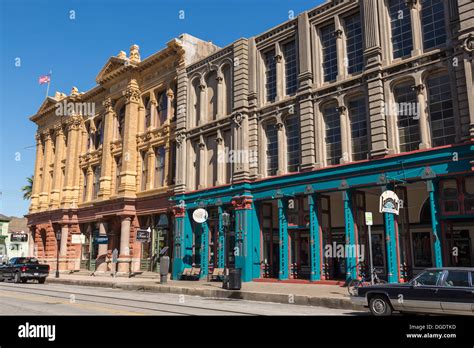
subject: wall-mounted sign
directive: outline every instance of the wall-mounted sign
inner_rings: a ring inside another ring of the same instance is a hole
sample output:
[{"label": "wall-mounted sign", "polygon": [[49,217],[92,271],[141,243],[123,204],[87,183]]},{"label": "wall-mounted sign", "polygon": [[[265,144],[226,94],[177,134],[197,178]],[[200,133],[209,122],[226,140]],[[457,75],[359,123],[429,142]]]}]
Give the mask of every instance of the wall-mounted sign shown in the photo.
[{"label": "wall-mounted sign", "polygon": [[10,238],[10,242],[14,243],[27,242],[28,240],[28,235],[24,233],[11,233]]},{"label": "wall-mounted sign", "polygon": [[71,243],[74,244],[85,244],[85,235],[83,234],[72,234],[71,237]]},{"label": "wall-mounted sign", "polygon": [[394,192],[390,190],[386,190],[381,194],[380,199],[380,210],[378,210],[382,213],[389,213],[398,215],[399,214],[400,204],[399,199],[395,192]]},{"label": "wall-mounted sign", "polygon": [[95,237],[95,243],[98,244],[108,244],[108,236],[99,236]]},{"label": "wall-mounted sign", "polygon": [[203,223],[207,221],[208,217],[208,213],[205,209],[201,208],[197,208],[199,209],[194,210],[193,215],[193,220],[197,223]]},{"label": "wall-mounted sign", "polygon": [[150,239],[151,233],[151,229],[149,228],[147,229],[139,229],[137,230],[136,241],[143,242],[148,242]]}]

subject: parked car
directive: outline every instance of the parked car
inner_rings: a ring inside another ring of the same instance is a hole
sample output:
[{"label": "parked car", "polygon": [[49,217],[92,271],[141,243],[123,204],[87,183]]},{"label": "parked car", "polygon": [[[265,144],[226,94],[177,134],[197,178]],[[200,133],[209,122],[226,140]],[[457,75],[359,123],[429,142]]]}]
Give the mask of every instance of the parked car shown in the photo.
[{"label": "parked car", "polygon": [[474,268],[467,268],[447,267],[445,268],[431,268],[424,271],[407,283],[375,285],[359,287],[355,295],[351,297],[352,303],[368,307],[374,316],[386,316],[391,315],[393,311],[406,312],[442,314],[474,315]]},{"label": "parked car", "polygon": [[44,264],[40,264],[36,258],[24,257],[16,257],[10,259],[8,263],[0,266],[0,282],[7,280],[12,280],[16,283],[25,283],[29,280],[37,280],[40,284],[44,283],[49,273],[49,265]]}]

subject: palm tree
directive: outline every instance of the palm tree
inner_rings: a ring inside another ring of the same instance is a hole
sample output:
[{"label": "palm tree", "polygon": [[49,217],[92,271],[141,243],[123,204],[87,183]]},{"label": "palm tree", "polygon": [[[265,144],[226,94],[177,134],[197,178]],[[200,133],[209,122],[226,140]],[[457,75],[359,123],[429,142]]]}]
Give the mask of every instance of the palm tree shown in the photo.
[{"label": "palm tree", "polygon": [[23,190],[23,198],[24,200],[28,200],[30,199],[32,194],[33,180],[33,176],[26,178],[28,183],[28,184],[22,187],[21,190],[22,192]]}]

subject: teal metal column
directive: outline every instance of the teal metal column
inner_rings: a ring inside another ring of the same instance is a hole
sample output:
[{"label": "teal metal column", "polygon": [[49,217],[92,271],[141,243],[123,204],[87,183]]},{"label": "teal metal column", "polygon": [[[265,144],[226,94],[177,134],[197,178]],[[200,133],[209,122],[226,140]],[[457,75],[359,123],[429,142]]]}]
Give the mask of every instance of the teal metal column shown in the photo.
[{"label": "teal metal column", "polygon": [[347,190],[343,192],[344,209],[345,223],[345,237],[346,243],[345,247],[346,253],[346,280],[349,281],[357,278],[357,261],[355,253],[356,248],[355,233],[354,216],[352,202],[352,198],[351,191]]},{"label": "teal metal column", "polygon": [[289,264],[288,257],[289,259],[288,250],[288,232],[287,209],[287,203],[282,199],[278,199],[279,228],[280,249],[279,272],[279,280],[285,280],[289,278]]},{"label": "teal metal column", "polygon": [[[383,213],[384,217],[385,227],[386,251],[387,255],[387,279],[389,283],[398,283],[399,279],[398,278],[399,264],[398,266],[397,243],[397,228],[396,224],[395,215],[391,213]],[[384,190],[393,190],[393,185],[387,185]]]},{"label": "teal metal column", "polygon": [[308,197],[309,208],[310,218],[310,263],[310,281],[314,281],[321,280],[321,250],[320,227],[319,217],[318,215],[317,196],[314,194],[309,194]]},{"label": "teal metal column", "polygon": [[438,215],[437,195],[436,184],[431,180],[427,180],[427,187],[429,194],[430,206],[431,214],[432,228],[434,240],[434,249],[435,263],[435,267],[443,267],[441,246],[440,235],[440,225],[438,219]]},{"label": "teal metal column", "polygon": [[200,223],[201,239],[201,261],[200,263],[201,267],[201,271],[200,278],[204,278],[207,277],[209,268],[209,229],[208,224],[209,223],[205,222],[201,224]]},{"label": "teal metal column", "polygon": [[241,269],[242,275],[242,281],[246,282],[253,280],[252,261],[252,247],[253,243],[252,236],[251,214],[253,210],[253,197],[249,194],[241,196],[237,196],[233,198],[232,203],[235,209],[235,247],[234,251],[235,259],[235,267]]},{"label": "teal metal column", "polygon": [[218,214],[219,218],[218,227],[218,240],[217,261],[217,268],[224,268],[225,266],[224,256],[225,254],[225,243],[224,228],[222,214],[224,212],[222,206],[218,206]]}]

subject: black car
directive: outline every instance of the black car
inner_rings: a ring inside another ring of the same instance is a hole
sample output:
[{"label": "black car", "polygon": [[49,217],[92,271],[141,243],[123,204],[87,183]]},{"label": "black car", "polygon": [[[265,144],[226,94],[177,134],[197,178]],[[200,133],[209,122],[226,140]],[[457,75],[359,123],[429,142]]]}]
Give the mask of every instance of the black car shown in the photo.
[{"label": "black car", "polygon": [[16,257],[9,260],[9,262],[1,266],[0,267],[0,282],[7,280],[12,280],[16,283],[24,283],[28,280],[37,280],[40,284],[44,283],[49,273],[49,265],[44,264],[40,264],[36,258],[24,257]]},{"label": "black car", "polygon": [[441,314],[474,315],[474,268],[455,268],[447,267],[445,268],[433,268],[427,269],[414,278],[408,283],[387,284],[359,287],[356,292],[356,295],[351,297],[352,303],[368,307],[373,315],[378,316],[384,316],[391,315],[392,311]]}]

